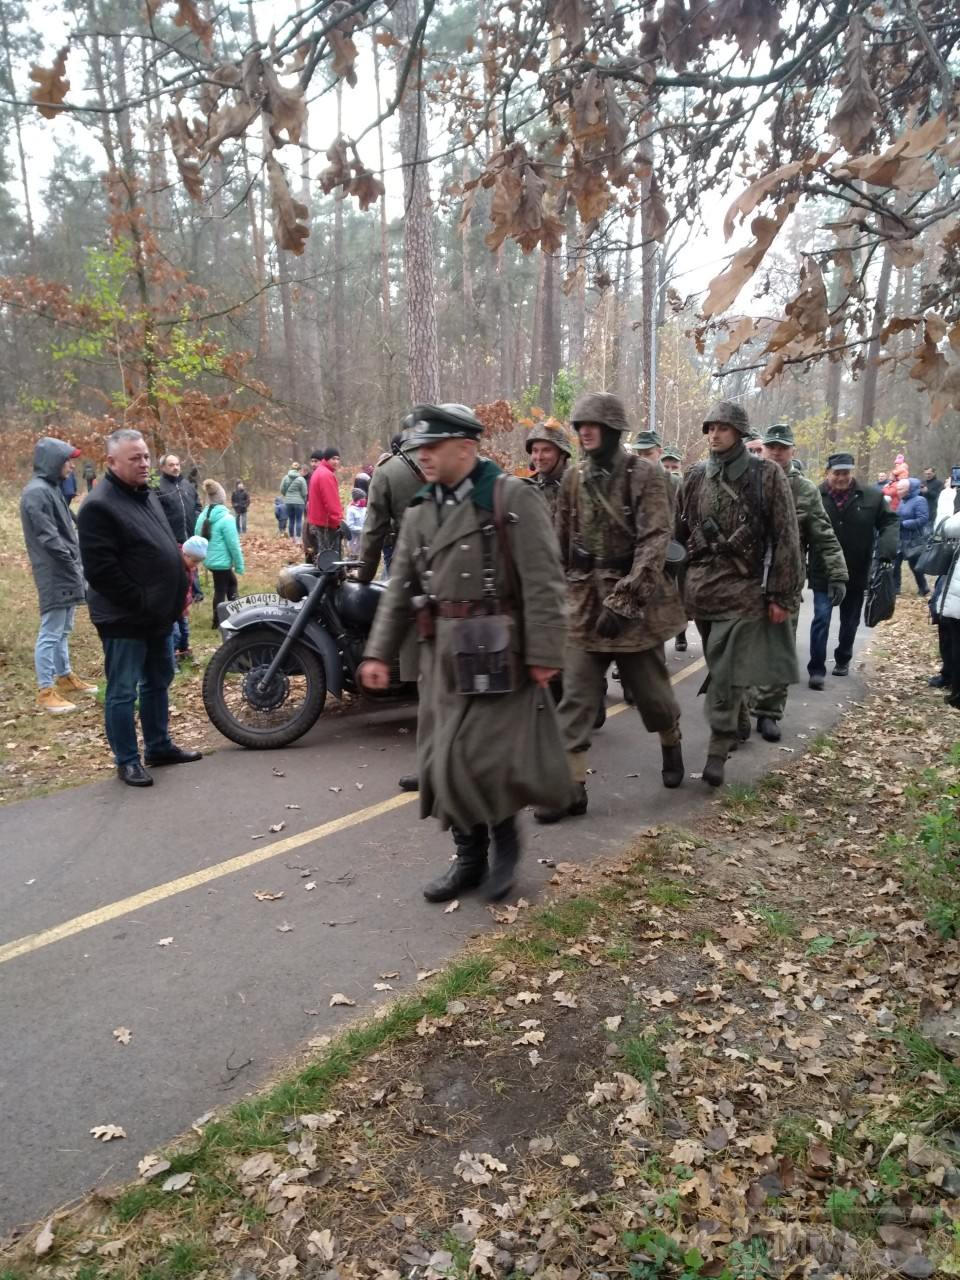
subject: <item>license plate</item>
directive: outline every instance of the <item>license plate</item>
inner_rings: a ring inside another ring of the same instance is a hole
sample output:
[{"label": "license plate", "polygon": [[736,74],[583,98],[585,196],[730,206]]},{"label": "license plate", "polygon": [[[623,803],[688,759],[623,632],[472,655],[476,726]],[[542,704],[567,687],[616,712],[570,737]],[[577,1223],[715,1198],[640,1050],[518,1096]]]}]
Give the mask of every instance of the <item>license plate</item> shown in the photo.
[{"label": "license plate", "polygon": [[285,603],[277,593],[263,592],[265,593],[256,593],[234,600],[225,602],[225,610],[227,614],[235,614],[247,608],[267,606],[277,606]]}]

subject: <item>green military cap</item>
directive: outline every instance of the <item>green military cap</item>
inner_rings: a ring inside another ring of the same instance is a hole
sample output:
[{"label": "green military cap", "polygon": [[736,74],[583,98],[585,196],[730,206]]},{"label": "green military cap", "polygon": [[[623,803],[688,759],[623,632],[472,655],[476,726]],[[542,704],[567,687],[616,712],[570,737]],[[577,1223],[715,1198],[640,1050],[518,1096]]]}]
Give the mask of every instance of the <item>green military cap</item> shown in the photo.
[{"label": "green military cap", "polygon": [[483,431],[483,425],[469,407],[454,402],[438,405],[417,405],[410,416],[415,419],[410,438],[404,441],[404,451],[407,447],[415,448],[422,444],[454,438],[478,440]]},{"label": "green military cap", "polygon": [[675,446],[668,446],[663,448],[662,455],[662,459],[674,460],[678,462],[683,462],[683,456],[680,450]]},{"label": "green military cap", "polygon": [[796,446],[791,426],[782,422],[769,426],[762,438],[763,445],[783,445],[791,447]]},{"label": "green military cap", "polygon": [[632,445],[634,449],[640,450],[644,450],[662,447],[662,442],[657,430],[644,430],[636,433]]}]

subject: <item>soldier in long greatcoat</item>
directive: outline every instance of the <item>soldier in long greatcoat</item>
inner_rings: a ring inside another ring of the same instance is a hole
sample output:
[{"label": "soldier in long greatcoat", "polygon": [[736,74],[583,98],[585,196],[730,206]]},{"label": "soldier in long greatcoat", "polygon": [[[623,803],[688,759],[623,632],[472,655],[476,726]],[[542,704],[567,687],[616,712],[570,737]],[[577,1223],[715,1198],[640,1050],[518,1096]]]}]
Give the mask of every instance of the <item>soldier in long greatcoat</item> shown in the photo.
[{"label": "soldier in long greatcoat", "polygon": [[370,688],[386,688],[391,663],[415,611],[420,639],[418,758],[422,817],[434,816],[453,833],[457,857],[446,872],[423,889],[428,901],[445,901],[481,884],[488,877],[488,851],[493,853],[487,888],[490,899],[504,898],[512,886],[520,849],[515,815],[527,804],[559,804],[568,796],[569,780],[549,682],[562,668],[565,630],[563,576],[547,506],[529,482],[503,474],[494,462],[478,458],[481,422],[463,405],[419,405],[414,411],[418,463],[429,481],[413,499],[402,520],[386,596],[379,607],[361,666],[361,681]]}]

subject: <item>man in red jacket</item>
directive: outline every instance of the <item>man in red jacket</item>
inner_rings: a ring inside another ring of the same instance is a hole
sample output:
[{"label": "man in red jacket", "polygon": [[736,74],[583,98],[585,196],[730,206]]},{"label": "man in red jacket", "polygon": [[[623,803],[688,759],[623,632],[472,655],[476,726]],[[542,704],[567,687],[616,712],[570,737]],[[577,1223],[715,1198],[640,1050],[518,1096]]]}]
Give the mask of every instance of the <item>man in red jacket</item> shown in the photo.
[{"label": "man in red jacket", "polygon": [[340,556],[343,515],[343,510],[336,477],[340,464],[340,452],[335,446],[324,450],[320,461],[310,476],[306,520],[303,533],[304,552],[311,561],[322,551],[332,549]]}]

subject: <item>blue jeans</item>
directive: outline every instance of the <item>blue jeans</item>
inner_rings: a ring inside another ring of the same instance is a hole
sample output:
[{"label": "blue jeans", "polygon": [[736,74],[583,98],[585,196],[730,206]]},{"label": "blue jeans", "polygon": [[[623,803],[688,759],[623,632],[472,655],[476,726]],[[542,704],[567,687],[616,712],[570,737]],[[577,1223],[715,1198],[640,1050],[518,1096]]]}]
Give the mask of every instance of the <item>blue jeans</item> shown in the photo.
[{"label": "blue jeans", "polygon": [[304,512],[304,507],[301,505],[291,505],[287,507],[287,515],[289,526],[289,536],[293,538],[301,538]]},{"label": "blue jeans", "polygon": [[187,652],[190,648],[190,636],[188,616],[185,612],[182,618],[178,619],[173,625],[172,635],[173,645],[175,653],[182,653]]},{"label": "blue jeans", "polygon": [[145,639],[102,637],[106,674],[105,719],[106,734],[118,767],[139,761],[135,714],[137,699],[146,756],[163,753],[171,748],[168,727],[168,689],[175,672],[172,631]]},{"label": "blue jeans", "polygon": [[35,664],[38,687],[43,688],[53,687],[56,678],[70,673],[71,669],[68,644],[70,634],[73,629],[76,606],[48,610],[41,613],[40,626],[35,646]]},{"label": "blue jeans", "polygon": [[[824,676],[826,672],[826,656],[829,632],[834,607],[827,592],[813,591],[814,612],[810,635],[810,656],[807,669],[810,676]],[[839,607],[840,625],[838,640],[834,655],[835,662],[841,666],[848,665],[852,657],[853,647],[863,608],[864,588],[848,590],[843,602]]]}]

